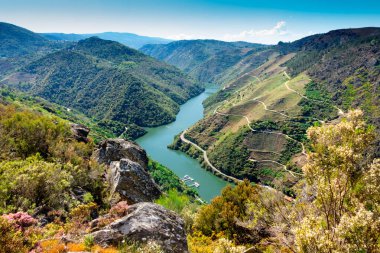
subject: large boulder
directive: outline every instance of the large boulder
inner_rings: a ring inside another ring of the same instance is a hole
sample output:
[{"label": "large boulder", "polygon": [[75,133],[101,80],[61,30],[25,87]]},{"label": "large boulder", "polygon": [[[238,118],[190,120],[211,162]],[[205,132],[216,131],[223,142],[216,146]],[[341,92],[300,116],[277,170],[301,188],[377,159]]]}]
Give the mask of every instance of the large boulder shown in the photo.
[{"label": "large boulder", "polygon": [[184,253],[188,252],[186,233],[184,227],[184,221],[175,213],[156,204],[150,203],[139,203],[129,207],[127,211],[128,213],[126,216],[114,222],[100,230],[90,234],[94,237],[94,242],[102,246],[119,245],[123,240],[136,242],[140,243],[155,242],[160,245],[165,252],[176,253]]},{"label": "large boulder", "polygon": [[95,158],[97,159],[99,163],[103,163],[109,165],[110,165],[112,161],[118,161],[124,158],[126,158],[130,160],[138,163],[145,169],[147,169],[148,159],[145,150],[136,144],[132,142],[121,139],[108,139],[100,142],[98,149],[94,153]]},{"label": "large boulder", "polygon": [[111,196],[113,200],[127,200],[127,202],[131,204],[141,202],[148,202],[152,201],[160,196],[161,192],[159,188],[148,173],[144,169],[140,164],[132,161],[128,159],[122,159],[119,161],[115,161],[111,162],[109,169],[109,181],[111,189]]}]

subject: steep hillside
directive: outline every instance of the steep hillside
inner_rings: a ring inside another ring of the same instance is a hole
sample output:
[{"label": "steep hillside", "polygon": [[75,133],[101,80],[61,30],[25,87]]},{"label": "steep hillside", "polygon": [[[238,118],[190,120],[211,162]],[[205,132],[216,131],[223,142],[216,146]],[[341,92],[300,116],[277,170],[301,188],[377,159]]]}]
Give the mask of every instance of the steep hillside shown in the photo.
[{"label": "steep hillside", "polygon": [[180,104],[201,92],[202,88],[187,76],[175,68],[160,62],[137,51],[115,42],[93,37],[82,41],[74,46],[48,55],[27,65],[17,72],[4,79],[3,83],[67,107],[75,109],[87,115],[101,121],[111,120],[127,124],[136,124],[140,126],[152,126],[164,124],[174,120]]},{"label": "steep hillside", "polygon": [[10,57],[21,56],[35,52],[39,50],[43,47],[49,46],[49,42],[41,36],[23,28],[11,24],[0,22],[0,57]]},{"label": "steep hillside", "polygon": [[51,42],[39,35],[21,27],[6,23],[0,21],[0,79],[20,67],[42,56],[57,50],[64,48],[70,44],[69,42]]},{"label": "steep hillside", "polygon": [[[139,50],[157,59],[162,60],[179,68],[198,80],[207,83],[216,83],[221,84],[220,78],[222,80],[224,71],[232,67],[242,61],[242,59],[263,50],[266,46],[259,44],[255,44],[244,42],[228,42],[212,40],[182,40],[163,45],[146,45]],[[260,65],[262,62],[258,61]]]},{"label": "steep hillside", "polygon": [[[325,34],[315,35],[290,43],[280,43],[276,47],[265,51],[271,53],[264,63],[226,83],[223,89],[208,98],[205,102],[207,116],[186,132],[185,137],[205,150],[212,165],[227,174],[240,179],[246,178],[256,182],[277,188],[290,195],[294,194],[292,188],[302,176],[301,168],[305,161],[305,154],[309,145],[305,134],[308,127],[335,119],[351,108],[361,108],[370,122],[380,128],[379,115],[379,87],[380,29],[376,28],[334,30]],[[184,143],[178,138],[173,146],[191,154],[195,153],[195,148]]]},{"label": "steep hillside", "polygon": [[172,42],[172,40],[165,39],[156,37],[141,36],[136,34],[130,33],[105,32],[104,33],[84,34],[76,34],[54,33],[41,33],[40,35],[49,40],[56,41],[77,41],[81,40],[95,36],[107,40],[111,40],[116,41],[130,47],[137,49],[142,47],[148,44],[164,44]]}]

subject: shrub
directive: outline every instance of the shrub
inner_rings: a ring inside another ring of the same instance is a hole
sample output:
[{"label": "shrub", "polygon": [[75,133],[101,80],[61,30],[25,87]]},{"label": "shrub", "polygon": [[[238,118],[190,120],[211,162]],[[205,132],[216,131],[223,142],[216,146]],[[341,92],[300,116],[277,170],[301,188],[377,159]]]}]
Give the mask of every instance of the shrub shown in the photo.
[{"label": "shrub", "polygon": [[227,239],[233,240],[240,243],[246,242],[247,238],[245,239],[246,231],[242,231],[242,229],[237,223],[238,220],[243,220],[246,216],[246,205],[251,201],[257,198],[257,191],[255,187],[251,185],[247,179],[235,187],[228,186],[224,188],[221,195],[212,200],[211,204],[203,206],[199,211],[194,226],[195,232],[199,231],[206,236],[211,236],[218,233],[224,233]]},{"label": "shrub", "polygon": [[172,189],[167,192],[167,194],[162,195],[160,198],[155,201],[156,203],[161,205],[168,209],[169,209],[178,213],[182,213],[181,212],[184,208],[186,206],[190,203],[190,200],[188,196],[184,194],[179,193],[176,189]]},{"label": "shrub", "polygon": [[12,213],[4,215],[3,214],[3,218],[7,219],[10,222],[18,229],[22,231],[24,231],[26,228],[31,226],[37,224],[37,220],[35,219],[31,216],[26,213],[22,212],[18,212],[16,213]]},{"label": "shrub", "polygon": [[34,156],[24,160],[19,160],[0,163],[0,199],[2,200],[0,204],[0,212],[32,209],[38,206],[44,206],[53,209],[62,206],[68,198],[68,192],[72,178],[70,174],[66,171],[63,165],[42,161],[40,156]]},{"label": "shrub", "polygon": [[94,242],[94,237],[92,235],[88,235],[84,237],[84,244],[85,248],[87,251],[91,251],[92,247],[95,245]]},{"label": "shrub", "polygon": [[27,252],[28,249],[26,245],[24,245],[24,241],[23,238],[22,233],[20,230],[13,226],[11,222],[5,218],[4,217],[0,217],[0,229],[1,233],[0,240],[0,253],[14,253]]}]

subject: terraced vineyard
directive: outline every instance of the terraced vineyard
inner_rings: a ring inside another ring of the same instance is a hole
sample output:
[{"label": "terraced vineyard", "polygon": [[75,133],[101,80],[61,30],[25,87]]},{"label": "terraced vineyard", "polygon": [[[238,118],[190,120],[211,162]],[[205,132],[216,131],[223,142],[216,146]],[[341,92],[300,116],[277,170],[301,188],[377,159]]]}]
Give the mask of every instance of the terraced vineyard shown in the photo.
[{"label": "terraced vineyard", "polygon": [[[206,108],[207,116],[181,136],[190,139],[194,147],[187,150],[188,154],[196,152],[193,148],[200,150],[208,155],[205,166],[217,168],[223,173],[239,179],[247,178],[254,182],[274,187],[290,195],[294,194],[291,189],[303,175],[301,169],[306,159],[307,142],[305,134],[308,127],[314,124],[319,124],[330,118],[330,113],[320,118],[304,114],[305,101],[316,104],[323,104],[322,100],[307,97],[308,85],[311,81],[310,77],[304,72],[300,73],[293,77],[289,76],[283,64],[294,56],[294,54],[282,55],[274,54],[269,62],[225,86],[219,93],[226,93],[227,98],[220,102],[211,104]],[[336,107],[334,111],[336,116],[343,111]]]}]

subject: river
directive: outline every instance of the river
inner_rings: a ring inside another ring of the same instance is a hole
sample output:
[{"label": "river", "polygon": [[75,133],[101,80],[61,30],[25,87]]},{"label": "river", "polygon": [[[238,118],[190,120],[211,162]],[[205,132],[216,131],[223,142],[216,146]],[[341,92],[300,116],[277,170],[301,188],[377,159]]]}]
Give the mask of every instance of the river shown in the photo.
[{"label": "river", "polygon": [[206,88],[205,92],[191,99],[181,106],[175,122],[163,126],[151,128],[146,128],[147,134],[137,139],[136,142],[143,147],[151,158],[159,162],[170,169],[181,178],[188,175],[201,185],[197,188],[201,198],[209,202],[211,199],[220,194],[221,189],[225,187],[227,183],[201,167],[198,161],[179,151],[171,150],[166,147],[173,142],[174,136],[193,125],[198,121],[203,118],[203,108],[202,103],[207,97],[216,92],[216,88]]}]

